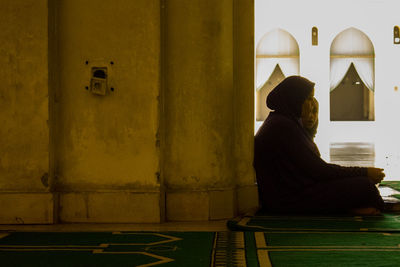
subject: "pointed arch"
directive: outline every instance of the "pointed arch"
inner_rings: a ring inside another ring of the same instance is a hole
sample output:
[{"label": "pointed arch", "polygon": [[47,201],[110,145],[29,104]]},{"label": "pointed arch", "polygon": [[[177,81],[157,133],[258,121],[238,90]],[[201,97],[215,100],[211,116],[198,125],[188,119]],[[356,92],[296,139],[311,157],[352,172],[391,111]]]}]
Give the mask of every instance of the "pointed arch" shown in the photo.
[{"label": "pointed arch", "polygon": [[369,90],[374,91],[375,89],[375,79],[374,70],[375,56],[374,47],[369,37],[361,31],[353,27],[351,27],[338,34],[332,42],[330,49],[330,91],[333,91],[343,79],[350,67],[351,63],[353,63],[356,70],[363,82]]},{"label": "pointed arch", "polygon": [[331,43],[330,52],[330,114],[331,120],[337,120],[341,121],[346,120],[354,121],[365,120],[374,120],[374,101],[375,79],[374,67],[375,63],[375,56],[374,47],[369,37],[361,31],[353,27],[351,27],[338,34]]},{"label": "pointed arch", "polygon": [[277,64],[274,69],[270,77],[259,90],[256,91],[256,120],[257,122],[264,121],[267,117],[270,111],[270,110],[266,105],[266,100],[268,95],[272,90],[275,87],[282,81],[285,77],[279,64]]},{"label": "pointed arch", "polygon": [[273,30],[272,30],[264,35],[259,42],[256,49],[256,86],[257,90],[261,89],[268,80],[278,64],[283,73],[286,77],[292,75],[299,75],[299,47],[297,42],[291,34],[283,29],[278,28]]}]

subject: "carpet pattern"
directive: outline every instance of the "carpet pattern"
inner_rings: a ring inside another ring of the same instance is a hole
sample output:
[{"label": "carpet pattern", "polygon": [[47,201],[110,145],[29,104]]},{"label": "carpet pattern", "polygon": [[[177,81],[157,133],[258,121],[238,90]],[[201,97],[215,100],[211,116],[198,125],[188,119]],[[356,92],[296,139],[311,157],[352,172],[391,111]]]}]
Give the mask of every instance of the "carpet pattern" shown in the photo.
[{"label": "carpet pattern", "polygon": [[268,215],[260,212],[253,216],[246,216],[242,218],[228,221],[227,225],[230,230],[237,231],[308,231],[312,232],[317,231],[346,232],[400,232],[400,214],[385,214],[377,216],[288,216]]},{"label": "carpet pattern", "polygon": [[355,232],[349,233],[327,232],[263,232],[266,246],[262,247],[257,247],[258,251],[263,250],[268,251],[268,257],[272,266],[308,266],[312,267],[317,266],[399,266],[400,258],[400,234],[396,233],[375,233],[367,232],[363,233]]},{"label": "carpet pattern", "polygon": [[283,231],[265,231],[261,232],[108,232],[84,233],[26,232],[0,233],[0,258],[1,266],[139,266],[143,267],[154,266],[237,266],[262,267],[299,266],[397,266],[400,261],[400,233],[377,232]]},{"label": "carpet pattern", "polygon": [[0,246],[0,258],[1,266],[140,266],[144,267],[160,265],[165,266],[210,266],[212,259],[215,232],[173,232],[169,233],[135,232],[58,233],[52,232],[15,232],[13,233],[1,233]]}]

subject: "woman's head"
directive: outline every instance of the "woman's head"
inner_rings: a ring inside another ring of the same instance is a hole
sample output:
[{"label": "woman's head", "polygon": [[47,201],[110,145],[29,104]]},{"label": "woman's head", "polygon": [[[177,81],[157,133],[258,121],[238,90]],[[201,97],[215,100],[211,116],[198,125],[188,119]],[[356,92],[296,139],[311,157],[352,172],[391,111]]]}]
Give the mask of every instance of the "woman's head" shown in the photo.
[{"label": "woman's head", "polygon": [[314,83],[303,77],[299,76],[289,76],[276,86],[269,94],[267,98],[267,107],[279,113],[293,117],[300,118],[303,104],[306,99],[310,98],[310,95],[314,96]]},{"label": "woman's head", "polygon": [[318,117],[319,105],[317,100],[313,97],[310,99],[306,99],[306,100],[303,104],[301,118],[304,129],[306,130],[311,137],[315,137],[317,131],[318,123]]},{"label": "woman's head", "polygon": [[314,92],[314,83],[303,77],[299,76],[290,76],[286,78],[271,91],[267,98],[267,107],[279,113],[296,118],[300,118],[302,113],[303,103],[308,99],[313,98]]}]

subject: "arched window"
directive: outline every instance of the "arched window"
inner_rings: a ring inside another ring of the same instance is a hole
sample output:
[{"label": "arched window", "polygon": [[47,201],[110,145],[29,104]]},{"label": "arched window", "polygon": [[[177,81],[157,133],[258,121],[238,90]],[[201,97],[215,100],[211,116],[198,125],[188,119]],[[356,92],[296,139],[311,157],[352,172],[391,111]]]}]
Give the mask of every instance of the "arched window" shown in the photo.
[{"label": "arched window", "polygon": [[284,30],[280,29],[275,29],[265,34],[257,46],[256,53],[256,121],[264,121],[269,112],[268,108],[266,106],[266,97],[273,88],[286,77],[299,74],[299,48],[297,42],[291,34]]},{"label": "arched window", "polygon": [[338,34],[331,44],[330,53],[330,117],[332,121],[351,121],[374,120],[374,93],[375,87],[374,76],[374,61],[375,57],[373,44],[365,34],[359,30],[354,28],[349,28]]}]

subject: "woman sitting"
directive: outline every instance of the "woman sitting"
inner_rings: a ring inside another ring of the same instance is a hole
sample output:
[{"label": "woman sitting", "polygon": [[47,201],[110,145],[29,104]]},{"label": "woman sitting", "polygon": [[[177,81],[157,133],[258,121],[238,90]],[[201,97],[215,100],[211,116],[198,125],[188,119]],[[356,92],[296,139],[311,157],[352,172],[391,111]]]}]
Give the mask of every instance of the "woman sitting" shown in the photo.
[{"label": "woman sitting", "polygon": [[312,125],[311,118],[308,122],[308,116],[317,103],[314,97],[314,83],[300,76],[290,76],[273,89],[267,98],[267,105],[272,111],[264,122],[255,137],[255,145],[254,164],[262,207],[266,210],[287,213],[338,213],[349,212],[360,215],[370,215],[379,214],[383,207],[384,203],[375,185],[381,181],[384,176],[383,169],[359,167],[346,167],[327,163],[321,158],[317,147],[313,141],[317,124]]}]

